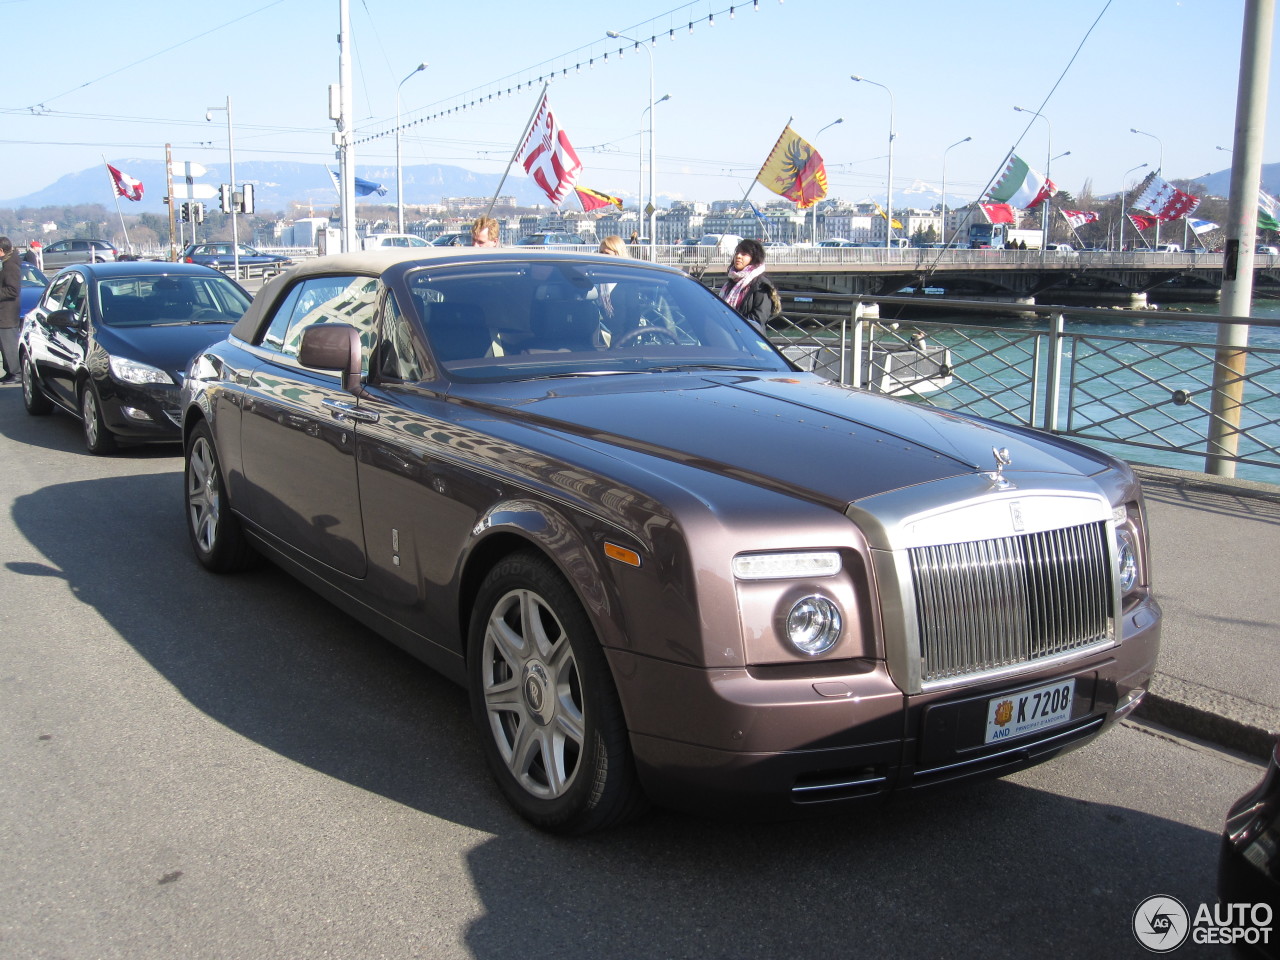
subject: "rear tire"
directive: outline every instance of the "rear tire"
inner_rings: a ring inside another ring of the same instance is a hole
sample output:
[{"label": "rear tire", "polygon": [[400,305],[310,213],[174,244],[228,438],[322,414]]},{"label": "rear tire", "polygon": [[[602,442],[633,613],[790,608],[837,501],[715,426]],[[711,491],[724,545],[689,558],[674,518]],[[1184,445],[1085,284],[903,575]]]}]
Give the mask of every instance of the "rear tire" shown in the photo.
[{"label": "rear tire", "polygon": [[255,565],[258,556],[246,538],[239,520],[230,508],[226,493],[220,464],[208,424],[202,421],[193,430],[185,446],[184,477],[186,524],[193,549],[198,560],[205,568],[218,573],[233,573]]},{"label": "rear tire", "polygon": [[28,414],[34,416],[41,416],[46,415],[52,410],[52,403],[40,387],[35,369],[28,355],[24,352],[20,358],[20,372],[22,392],[24,406]]},{"label": "rear tire", "polygon": [[82,424],[86,446],[90,453],[97,455],[104,455],[114,452],[117,448],[116,438],[106,425],[102,417],[101,402],[91,381],[85,381],[81,389],[80,403]]},{"label": "rear tire", "polygon": [[491,570],[480,587],[473,610],[468,639],[468,675],[473,717],[481,732],[486,760],[503,793],[520,814],[538,828],[557,834],[582,834],[619,824],[641,813],[648,806],[637,779],[625,721],[607,662],[588,618],[573,590],[547,558],[533,551],[511,555]]}]

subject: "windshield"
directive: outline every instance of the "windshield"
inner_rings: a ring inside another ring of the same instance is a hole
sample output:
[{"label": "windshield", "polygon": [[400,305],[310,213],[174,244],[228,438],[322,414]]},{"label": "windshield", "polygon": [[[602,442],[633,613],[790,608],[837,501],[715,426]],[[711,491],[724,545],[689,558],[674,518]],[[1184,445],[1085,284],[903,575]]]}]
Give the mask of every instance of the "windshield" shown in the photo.
[{"label": "windshield", "polygon": [[149,275],[145,276],[116,276],[100,280],[97,287],[102,322],[109,326],[151,326],[163,324],[235,323],[249,306],[249,299],[241,289],[228,278],[220,276],[181,276]]},{"label": "windshield", "polygon": [[695,369],[785,371],[790,368],[759,332],[697,282],[684,275],[648,269],[618,257],[617,262],[499,262],[425,268],[409,275],[409,290],[434,355],[453,380],[491,381]]}]

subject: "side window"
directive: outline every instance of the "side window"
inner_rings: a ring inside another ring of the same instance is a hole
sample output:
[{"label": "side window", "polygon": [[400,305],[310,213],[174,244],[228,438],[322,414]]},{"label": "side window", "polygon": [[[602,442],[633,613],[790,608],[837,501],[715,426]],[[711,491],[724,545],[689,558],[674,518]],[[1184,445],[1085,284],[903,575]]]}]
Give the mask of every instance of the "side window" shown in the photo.
[{"label": "side window", "polygon": [[86,286],[80,274],[76,273],[72,275],[71,282],[65,296],[62,306],[74,313],[80,313],[85,297]]},{"label": "side window", "polygon": [[45,296],[45,306],[51,312],[61,308],[61,304],[64,298],[71,281],[71,275],[58,278],[53,282]]},{"label": "side window", "polygon": [[303,331],[312,324],[334,322],[351,324],[361,332],[363,368],[367,373],[369,354],[376,337],[376,312],[378,280],[363,276],[340,275],[309,278],[295,285],[280,303],[261,340],[263,346],[289,356],[297,356]]},{"label": "side window", "polygon": [[383,316],[382,337],[377,350],[376,370],[380,379],[386,380],[415,382],[423,379],[423,367],[414,340],[409,322],[400,311],[395,296],[387,296]]}]

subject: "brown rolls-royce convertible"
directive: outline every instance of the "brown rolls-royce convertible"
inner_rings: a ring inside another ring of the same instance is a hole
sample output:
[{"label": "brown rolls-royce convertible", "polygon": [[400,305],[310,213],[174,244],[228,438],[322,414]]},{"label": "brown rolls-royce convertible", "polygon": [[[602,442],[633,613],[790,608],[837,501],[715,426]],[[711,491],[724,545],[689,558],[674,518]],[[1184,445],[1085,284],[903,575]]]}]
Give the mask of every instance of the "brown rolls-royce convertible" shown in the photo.
[{"label": "brown rolls-royce convertible", "polygon": [[505,797],[533,824],[556,833],[582,833],[626,821],[652,803],[735,816],[787,816],[840,810],[907,791],[1017,770],[1084,743],[1136,707],[1155,668],[1161,612],[1149,589],[1141,486],[1125,463],[1063,439],[853,389],[795,369],[761,333],[681,271],[625,258],[537,250],[445,248],[341,255],[308,261],[268,283],[227,338],[194,357],[183,386],[186,522],[197,559],[212,571],[234,572],[265,556],[394,643],[468,688],[490,768]]}]

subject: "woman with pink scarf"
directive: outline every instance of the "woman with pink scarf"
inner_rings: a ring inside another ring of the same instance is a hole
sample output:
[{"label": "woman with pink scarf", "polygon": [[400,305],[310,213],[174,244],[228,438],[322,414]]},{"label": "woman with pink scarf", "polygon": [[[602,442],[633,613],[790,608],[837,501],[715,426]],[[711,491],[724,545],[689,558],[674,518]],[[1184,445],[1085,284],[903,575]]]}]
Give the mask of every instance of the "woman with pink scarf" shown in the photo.
[{"label": "woman with pink scarf", "polygon": [[761,243],[753,239],[744,239],[737,244],[728,272],[728,279],[719,292],[720,298],[763,332],[769,319],[777,313],[776,291],[771,282],[764,276],[765,251]]}]

